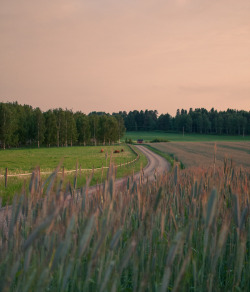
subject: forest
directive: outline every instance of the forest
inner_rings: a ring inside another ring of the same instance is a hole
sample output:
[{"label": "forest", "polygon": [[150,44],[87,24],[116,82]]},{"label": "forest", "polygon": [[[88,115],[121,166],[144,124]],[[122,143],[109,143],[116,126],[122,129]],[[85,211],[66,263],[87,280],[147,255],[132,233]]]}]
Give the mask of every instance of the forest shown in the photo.
[{"label": "forest", "polygon": [[173,117],[168,113],[158,116],[158,112],[156,110],[136,111],[131,111],[127,114],[125,111],[117,113],[123,117],[125,126],[127,131],[148,131],[159,130],[167,132],[181,132],[190,133],[228,135],[250,135],[250,111],[240,111],[229,109],[226,111],[218,111],[213,108],[209,111],[203,108],[198,108],[194,110],[190,107],[189,111],[182,109],[177,110],[175,117]]},{"label": "forest", "polygon": [[11,147],[36,146],[39,148],[41,145],[49,147],[51,146],[64,147],[75,145],[85,145],[110,144],[119,141],[126,131],[156,131],[193,133],[206,134],[229,135],[250,135],[250,111],[240,111],[229,109],[226,111],[218,111],[213,108],[209,111],[203,108],[194,109],[190,108],[189,111],[182,109],[178,109],[174,118],[169,113],[158,115],[157,110],[133,111],[128,112],[122,111],[116,113],[108,114],[104,112],[92,112],[87,115],[80,111],[74,112],[71,110],[58,108],[43,112],[38,108],[33,108],[29,105],[21,105],[16,102],[12,103],[0,103],[0,147],[4,149]]},{"label": "forest", "polygon": [[120,115],[110,115],[102,113],[93,113],[86,115],[80,111],[73,113],[72,110],[54,109],[43,112],[38,108],[35,109],[28,105],[20,105],[17,102],[13,103],[0,103],[0,145],[3,149],[11,147],[36,146],[39,148],[42,145],[49,147],[51,146],[64,147],[75,145],[86,145],[109,144],[118,141],[124,135],[125,131],[123,120]]}]

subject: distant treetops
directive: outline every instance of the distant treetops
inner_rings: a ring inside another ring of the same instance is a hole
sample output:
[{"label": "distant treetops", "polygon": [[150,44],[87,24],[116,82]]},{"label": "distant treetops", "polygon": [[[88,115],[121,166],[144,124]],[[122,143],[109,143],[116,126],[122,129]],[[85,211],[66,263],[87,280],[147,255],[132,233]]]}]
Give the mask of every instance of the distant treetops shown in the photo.
[{"label": "distant treetops", "polygon": [[104,112],[93,112],[87,115],[79,111],[74,113],[72,110],[54,109],[43,112],[38,108],[35,109],[28,105],[20,105],[16,102],[12,103],[0,103],[0,147],[4,149],[8,147],[17,147],[30,145],[40,147],[40,145],[61,147],[62,146],[85,145],[109,144],[120,141],[126,131],[152,131],[156,130],[178,132],[208,134],[250,135],[250,111],[238,111],[230,109],[226,111],[219,111],[212,109],[209,111],[203,108],[185,110],[178,110],[174,118],[169,113],[158,116],[157,110],[133,111],[128,112],[122,111],[111,115]]},{"label": "distant treetops", "polygon": [[13,103],[0,103],[0,147],[4,149],[8,147],[35,146],[40,147],[41,145],[62,147],[60,146],[85,145],[110,144],[119,141],[125,132],[124,122],[121,116],[117,115],[111,115],[103,113],[93,113],[86,115],[79,111],[74,113],[70,110],[56,109],[43,112],[38,108],[33,109],[30,105],[20,105],[17,102]]},{"label": "distant treetops", "polygon": [[158,116],[157,111],[153,110],[140,111],[135,110],[128,113],[123,111],[116,114],[122,116],[127,131],[150,131],[157,130],[166,131],[191,133],[212,134],[246,135],[250,135],[250,111],[238,111],[230,109],[226,111],[218,111],[213,108],[209,111],[203,108],[198,108],[194,110],[191,107],[189,111],[182,109],[177,111],[175,117],[170,116],[168,113]]}]

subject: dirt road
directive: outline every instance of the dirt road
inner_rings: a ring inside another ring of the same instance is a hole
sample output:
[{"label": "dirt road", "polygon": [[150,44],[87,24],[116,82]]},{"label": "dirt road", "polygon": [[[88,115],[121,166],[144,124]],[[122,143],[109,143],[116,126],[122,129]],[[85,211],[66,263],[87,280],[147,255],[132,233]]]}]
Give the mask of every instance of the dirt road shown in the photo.
[{"label": "dirt road", "polygon": [[[157,154],[156,154],[147,148],[141,145],[136,145],[137,148],[146,156],[148,160],[148,164],[147,165],[143,170],[143,178],[141,173],[140,172],[135,174],[133,178],[134,182],[136,180],[142,179],[142,182],[151,181],[155,179],[155,176],[159,175],[165,171],[169,171],[171,167],[169,162],[168,162],[162,157]],[[119,179],[118,178],[115,182],[115,187],[118,188],[123,185],[127,183],[127,177]],[[102,188],[102,185],[95,185],[97,186],[90,187],[88,191],[89,194],[94,193],[97,189]]]},{"label": "dirt road", "polygon": [[149,149],[143,146],[139,145],[135,146],[144,154],[145,154],[148,160],[148,164],[146,168],[144,170],[144,176],[148,177],[150,179],[154,179],[154,175],[157,174],[163,173],[165,171],[169,171],[171,167],[169,162],[168,162],[162,157],[149,150]]},{"label": "dirt road", "polygon": [[[146,156],[148,160],[148,164],[147,165],[143,170],[143,177],[141,177],[141,173],[139,173],[135,174],[133,180],[137,180],[142,179],[142,183],[144,181],[150,180],[154,180],[156,175],[158,175],[164,172],[165,171],[169,171],[170,169],[170,165],[165,159],[151,151],[145,147],[141,145],[137,145],[136,147]],[[0,228],[4,225],[6,225],[6,215],[10,221],[11,217],[11,206],[6,207],[0,209]],[[115,186],[117,188],[126,183],[127,183],[127,178],[122,178],[117,180],[116,179]],[[88,193],[90,194],[95,192],[95,190],[103,186],[99,185],[98,186],[94,186],[89,188]],[[5,224],[2,223],[4,222]]]}]

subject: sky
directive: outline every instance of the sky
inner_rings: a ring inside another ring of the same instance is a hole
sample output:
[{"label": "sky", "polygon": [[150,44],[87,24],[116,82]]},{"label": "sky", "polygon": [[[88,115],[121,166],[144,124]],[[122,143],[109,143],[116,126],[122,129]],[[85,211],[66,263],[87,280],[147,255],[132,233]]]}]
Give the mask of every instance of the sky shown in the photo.
[{"label": "sky", "polygon": [[250,0],[0,0],[0,101],[27,104],[46,110],[59,107],[87,113],[94,111],[114,112],[136,110],[156,110],[160,113],[169,113],[174,116],[177,109],[185,109],[202,107],[209,110],[213,107],[219,110],[230,108],[250,111]]}]

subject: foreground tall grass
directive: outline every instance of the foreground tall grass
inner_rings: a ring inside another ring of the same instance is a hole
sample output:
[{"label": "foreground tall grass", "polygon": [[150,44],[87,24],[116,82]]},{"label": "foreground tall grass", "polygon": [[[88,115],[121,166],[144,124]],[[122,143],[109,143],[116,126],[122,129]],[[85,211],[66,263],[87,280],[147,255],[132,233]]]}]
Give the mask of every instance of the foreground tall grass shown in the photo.
[{"label": "foreground tall grass", "polygon": [[224,168],[181,170],[174,168],[172,173],[165,174],[153,181],[145,183],[135,182],[130,178],[120,190],[115,189],[114,178],[111,170],[104,188],[94,193],[87,187],[83,187],[79,193],[74,185],[68,186],[66,191],[61,189],[62,182],[56,182],[56,171],[52,176],[44,198],[42,187],[35,176],[31,180],[28,194],[17,197],[13,205],[11,218],[6,218],[11,213],[5,210],[5,225],[1,223],[0,252],[0,291],[183,291],[247,291],[250,286],[250,273],[249,250],[250,246],[249,201],[249,173],[229,166],[225,163]]}]

